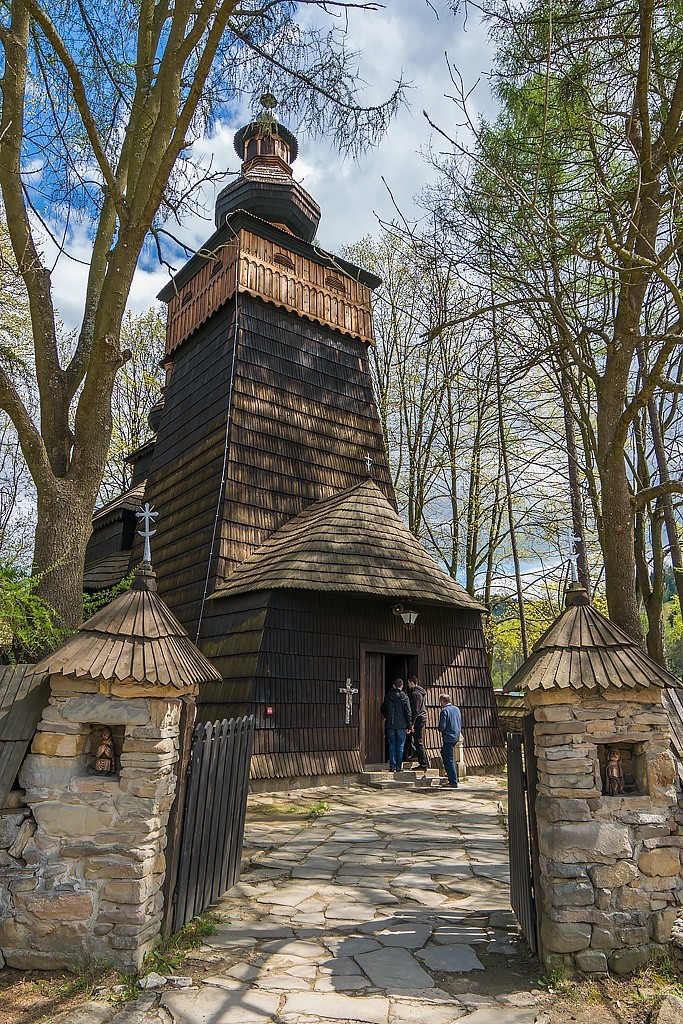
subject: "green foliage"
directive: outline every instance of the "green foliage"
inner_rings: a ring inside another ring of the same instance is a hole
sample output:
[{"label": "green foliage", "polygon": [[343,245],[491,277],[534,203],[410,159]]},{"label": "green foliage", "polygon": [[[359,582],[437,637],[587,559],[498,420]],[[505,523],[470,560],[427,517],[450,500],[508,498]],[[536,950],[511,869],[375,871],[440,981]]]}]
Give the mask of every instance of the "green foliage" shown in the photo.
[{"label": "green foliage", "polygon": [[[485,626],[487,645],[490,652],[494,686],[502,686],[519,667],[523,660],[520,623],[516,600],[506,599],[496,605]],[[559,608],[548,599],[525,601],[524,606],[526,618],[528,644],[530,649],[542,635],[559,613]]]},{"label": "green foliage", "polygon": [[308,811],[307,817],[310,822],[314,821],[329,810],[328,804],[321,800],[313,804]]},{"label": "green foliage", "polygon": [[163,975],[170,975],[179,968],[189,953],[200,946],[205,937],[215,934],[220,917],[213,912],[205,912],[192,919],[177,932],[166,938],[160,939],[152,951],[146,955],[141,969],[136,978],[140,978],[153,971]]},{"label": "green foliage", "polygon": [[551,994],[558,993],[564,995],[571,995],[574,991],[575,987],[572,982],[568,981],[563,970],[555,968],[546,975],[541,976],[538,980],[539,987],[544,988]]},{"label": "green foliage", "polygon": [[90,618],[98,611],[130,588],[133,578],[135,570],[130,570],[132,571],[118,583],[110,588],[92,593],[83,593],[83,620],[86,621]]},{"label": "green foliage", "polygon": [[67,631],[54,609],[35,593],[42,577],[29,575],[14,567],[0,565],[0,662],[12,664],[24,662],[33,663],[60,645],[67,636]]},{"label": "green foliage", "polygon": [[668,953],[664,952],[655,956],[636,973],[635,980],[641,988],[649,992],[655,991],[658,996],[671,992],[679,997],[683,997],[683,981],[680,970]]},{"label": "green foliage", "polygon": [[683,620],[681,614],[680,602],[677,594],[674,594],[664,606],[664,642],[667,665],[670,671],[679,678],[683,678]]}]

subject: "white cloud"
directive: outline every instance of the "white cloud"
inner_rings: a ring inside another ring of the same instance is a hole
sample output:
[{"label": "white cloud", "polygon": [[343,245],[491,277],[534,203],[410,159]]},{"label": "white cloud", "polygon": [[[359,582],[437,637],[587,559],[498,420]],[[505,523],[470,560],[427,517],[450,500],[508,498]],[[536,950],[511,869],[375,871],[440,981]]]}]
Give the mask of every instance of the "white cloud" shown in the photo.
[{"label": "white cloud", "polygon": [[[451,134],[457,130],[458,111],[448,94],[453,92],[444,52],[461,73],[468,89],[485,75],[490,65],[490,49],[484,28],[470,15],[466,26],[452,15],[446,0],[433,0],[438,19],[424,0],[388,0],[386,10],[374,13],[356,11],[349,16],[349,48],[363,50],[362,73],[369,86],[363,96],[364,102],[376,102],[389,95],[401,71],[412,86],[408,94],[409,107],[401,110],[380,146],[356,160],[332,150],[328,141],[299,136],[300,157],[294,166],[295,176],[321,205],[322,215],[318,237],[323,246],[333,251],[379,229],[378,219],[387,220],[396,214],[387,185],[401,211],[410,219],[417,213],[412,199],[435,175],[423,155],[432,142],[439,151],[443,141],[433,133],[421,111],[427,110],[432,121]],[[87,268],[60,257],[53,277],[55,302],[67,327],[75,327],[80,322]],[[233,134],[247,116],[236,123],[218,123],[210,137],[199,140],[193,154],[215,170],[239,172],[239,161],[232,146]],[[207,185],[201,195],[207,216],[188,216],[174,233],[193,250],[199,247],[214,230],[213,207],[217,193],[225,182]],[[136,274],[128,307],[136,312],[149,307],[168,277],[166,268],[150,269],[148,264]],[[88,260],[90,249],[84,225],[70,234],[70,251],[80,259]],[[474,112],[492,107],[485,82],[481,82],[472,100]],[[320,13],[308,7],[309,17],[323,17]],[[282,122],[287,123],[287,111],[280,111]]]}]

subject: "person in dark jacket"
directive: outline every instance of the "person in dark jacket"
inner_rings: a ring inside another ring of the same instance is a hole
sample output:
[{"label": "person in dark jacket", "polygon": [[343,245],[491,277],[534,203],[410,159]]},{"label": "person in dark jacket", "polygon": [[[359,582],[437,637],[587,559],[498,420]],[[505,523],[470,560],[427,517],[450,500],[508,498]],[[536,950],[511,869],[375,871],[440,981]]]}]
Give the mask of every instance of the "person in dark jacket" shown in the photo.
[{"label": "person in dark jacket", "polygon": [[428,762],[424,744],[424,732],[427,720],[426,690],[421,686],[416,676],[408,676],[408,694],[411,706],[412,718],[412,738],[414,750],[418,760],[419,768],[425,772],[428,767]]},{"label": "person in dark jacket", "polygon": [[406,735],[412,724],[412,714],[409,698],[403,690],[403,679],[396,678],[381,705],[381,713],[385,719],[386,733],[389,750],[389,763],[391,771],[403,771],[402,764]]},{"label": "person in dark jacket", "polygon": [[461,717],[460,710],[452,703],[450,695],[444,693],[439,697],[441,710],[438,728],[442,736],[442,759],[450,787],[458,788],[458,776],[454,758],[454,748],[461,736]]}]

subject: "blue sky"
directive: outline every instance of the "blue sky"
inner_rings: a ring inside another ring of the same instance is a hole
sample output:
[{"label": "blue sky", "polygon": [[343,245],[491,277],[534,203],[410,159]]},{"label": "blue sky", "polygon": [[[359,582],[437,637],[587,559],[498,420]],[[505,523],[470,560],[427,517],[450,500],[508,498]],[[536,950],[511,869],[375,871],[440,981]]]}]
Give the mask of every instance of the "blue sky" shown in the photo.
[{"label": "blue sky", "polygon": [[[471,98],[472,111],[492,111],[486,76],[492,62],[486,32],[471,11],[464,25],[462,16],[456,18],[444,0],[386,0],[385,9],[375,13],[356,11],[349,15],[349,47],[364,50],[363,77],[368,84],[365,98],[368,103],[387,97],[401,71],[412,86],[408,93],[409,106],[400,112],[381,145],[356,161],[333,150],[326,141],[315,141],[299,133],[299,158],[294,166],[295,175],[323,208],[318,237],[321,244],[334,252],[368,234],[379,233],[379,219],[390,219],[394,209],[383,176],[401,211],[410,218],[416,214],[412,199],[434,175],[425,158],[431,144],[440,150],[441,144],[422,114],[423,110],[450,134],[456,131],[457,110],[447,94],[452,91],[444,52],[462,75],[468,89],[479,83]],[[87,267],[62,257],[53,274],[53,295],[66,328],[79,325]],[[231,144],[235,130],[249,118],[246,110],[217,125],[214,132],[195,147],[197,154],[216,168],[237,172],[240,164]],[[148,308],[167,279],[167,270],[148,264],[136,274],[128,307],[135,312]],[[212,233],[215,188],[206,188],[203,198],[205,217],[188,216],[179,234],[188,245],[196,248]],[[70,251],[84,262],[89,259],[89,244],[85,225],[78,226],[70,239]],[[280,111],[281,120],[295,130],[285,111]],[[322,21],[322,14],[310,9],[311,15]]]}]

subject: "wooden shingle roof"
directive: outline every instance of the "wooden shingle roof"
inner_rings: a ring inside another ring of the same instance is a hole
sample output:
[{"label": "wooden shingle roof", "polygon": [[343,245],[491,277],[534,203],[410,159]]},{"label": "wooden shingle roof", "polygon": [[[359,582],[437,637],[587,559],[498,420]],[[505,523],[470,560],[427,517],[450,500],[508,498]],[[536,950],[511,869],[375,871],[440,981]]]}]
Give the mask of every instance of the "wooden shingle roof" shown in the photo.
[{"label": "wooden shingle roof", "polygon": [[144,499],[145,481],[141,482],[95,510],[93,514],[93,527],[101,526],[107,521],[113,521],[122,516],[125,511],[136,511]]},{"label": "wooden shingle roof", "polygon": [[676,687],[680,685],[678,680],[645,653],[635,641],[591,605],[586,590],[578,584],[572,584],[567,592],[567,607],[534,646],[532,653],[504,687],[507,692],[522,690],[580,688],[599,691],[610,686],[627,688],[640,687]]},{"label": "wooden shingle roof", "polygon": [[137,571],[130,589],[103,608],[81,626],[77,634],[39,664],[36,671],[108,682],[133,682],[142,684],[169,686],[179,690],[195,686],[204,681],[221,679],[219,674],[191,641],[187,633],[156,592],[156,578],[149,566],[143,564]]},{"label": "wooden shingle roof", "polygon": [[310,505],[278,530],[234,571],[227,580],[216,588],[213,598],[249,592],[276,589],[299,589],[372,594],[396,601],[421,601],[482,611],[484,607],[444,572],[410,532],[374,481],[368,480]]},{"label": "wooden shingle roof", "polygon": [[94,591],[113,587],[118,583],[128,574],[131,555],[129,549],[112,553],[94,562],[87,563],[84,570],[84,577],[83,586],[85,591]]},{"label": "wooden shingle roof", "polygon": [[15,779],[49,698],[49,688],[47,676],[33,665],[22,664],[0,666],[0,808],[4,805],[5,799],[13,787]]}]

